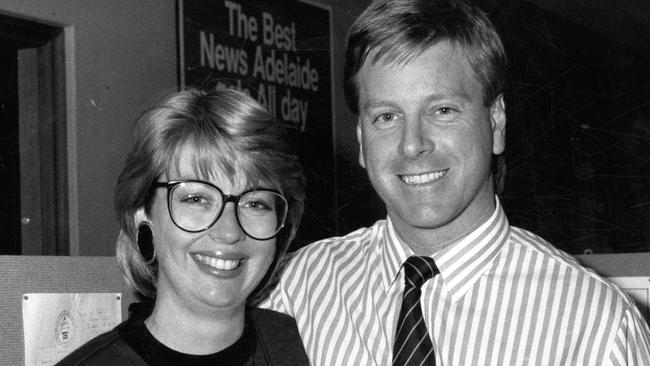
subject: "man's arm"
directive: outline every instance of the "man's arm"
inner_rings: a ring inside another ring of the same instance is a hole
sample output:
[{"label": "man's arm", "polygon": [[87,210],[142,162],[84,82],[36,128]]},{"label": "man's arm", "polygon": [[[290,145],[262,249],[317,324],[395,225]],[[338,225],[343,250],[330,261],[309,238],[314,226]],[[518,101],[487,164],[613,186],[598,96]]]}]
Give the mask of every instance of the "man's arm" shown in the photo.
[{"label": "man's arm", "polygon": [[646,366],[650,365],[650,331],[647,323],[645,322],[636,309],[628,309],[625,314],[618,331],[615,337],[613,347],[610,353],[609,363],[612,365],[631,366]]}]

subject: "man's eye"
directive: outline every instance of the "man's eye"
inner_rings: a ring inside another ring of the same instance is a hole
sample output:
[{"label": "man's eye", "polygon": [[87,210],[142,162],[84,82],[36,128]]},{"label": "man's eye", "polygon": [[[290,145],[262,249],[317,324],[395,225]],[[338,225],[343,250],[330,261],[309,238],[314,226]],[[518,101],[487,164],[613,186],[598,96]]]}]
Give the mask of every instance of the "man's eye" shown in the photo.
[{"label": "man's eye", "polygon": [[437,108],[434,112],[435,115],[439,117],[448,117],[454,115],[458,111],[454,108],[445,106],[446,107],[441,107]]},{"label": "man's eye", "polygon": [[382,113],[373,119],[372,123],[375,125],[380,127],[390,125],[395,122],[398,118],[397,114],[392,113],[388,112],[386,113]]},{"label": "man's eye", "polygon": [[389,121],[394,119],[394,115],[391,113],[382,113],[378,118],[378,120],[383,121]]}]

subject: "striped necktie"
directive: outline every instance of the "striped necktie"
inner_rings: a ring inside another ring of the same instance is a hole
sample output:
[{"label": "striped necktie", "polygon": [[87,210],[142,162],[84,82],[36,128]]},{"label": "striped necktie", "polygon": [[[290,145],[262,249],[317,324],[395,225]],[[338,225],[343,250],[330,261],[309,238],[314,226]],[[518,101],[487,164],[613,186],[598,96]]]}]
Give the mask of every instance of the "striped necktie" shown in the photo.
[{"label": "striped necktie", "polygon": [[424,282],[440,272],[432,259],[428,257],[411,256],[404,262],[405,280],[405,286],[402,304],[397,325],[393,353],[393,366],[420,365],[435,365],[435,358],[432,341],[429,335],[424,321],[420,304],[421,288]]}]

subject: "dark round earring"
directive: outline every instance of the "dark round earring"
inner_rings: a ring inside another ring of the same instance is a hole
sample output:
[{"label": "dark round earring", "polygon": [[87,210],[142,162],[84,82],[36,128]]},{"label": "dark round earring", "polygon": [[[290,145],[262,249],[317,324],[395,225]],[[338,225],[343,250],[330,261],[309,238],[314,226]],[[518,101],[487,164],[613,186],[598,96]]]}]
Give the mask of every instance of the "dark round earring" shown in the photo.
[{"label": "dark round earring", "polygon": [[137,236],[136,240],[137,244],[140,254],[147,264],[149,264],[153,262],[155,258],[155,248],[153,240],[153,234],[151,228],[149,224],[142,222],[138,227]]}]

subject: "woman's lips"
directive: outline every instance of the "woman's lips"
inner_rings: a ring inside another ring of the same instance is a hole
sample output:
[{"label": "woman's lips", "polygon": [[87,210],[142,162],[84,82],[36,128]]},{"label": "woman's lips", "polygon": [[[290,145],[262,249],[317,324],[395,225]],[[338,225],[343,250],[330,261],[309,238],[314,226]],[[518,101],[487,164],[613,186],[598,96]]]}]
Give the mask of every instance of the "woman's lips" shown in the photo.
[{"label": "woman's lips", "polygon": [[219,270],[232,270],[236,268],[240,265],[242,261],[240,260],[224,259],[212,257],[196,253],[193,256],[197,261],[201,263],[216,269]]},{"label": "woman's lips", "polygon": [[246,262],[246,258],[240,254],[233,253],[213,255],[214,254],[200,253],[195,252],[191,254],[191,256],[202,270],[213,276],[223,278],[233,278],[237,276],[241,273],[243,268],[242,265]]}]

